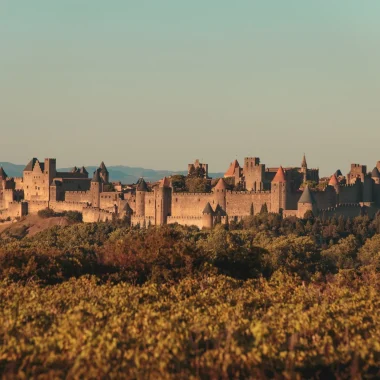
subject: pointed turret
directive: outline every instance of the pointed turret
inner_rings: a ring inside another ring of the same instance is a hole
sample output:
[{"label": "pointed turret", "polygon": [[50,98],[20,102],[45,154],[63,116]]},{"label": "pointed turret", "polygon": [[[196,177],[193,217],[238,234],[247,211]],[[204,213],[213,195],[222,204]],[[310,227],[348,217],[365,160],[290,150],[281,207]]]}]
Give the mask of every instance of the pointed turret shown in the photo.
[{"label": "pointed turret", "polygon": [[234,177],[235,175],[236,170],[240,168],[240,166],[237,160],[235,159],[230,165],[227,171],[225,172],[224,177],[226,178],[230,177]]},{"label": "pointed turret", "polygon": [[208,202],[205,207],[202,213],[203,214],[207,214],[214,215],[214,212],[209,202]]},{"label": "pointed turret", "polygon": [[108,171],[104,163],[104,161],[102,161],[99,167],[100,168],[102,172],[108,173]]},{"label": "pointed turret", "polygon": [[99,171],[99,169],[95,170],[95,171],[91,182],[98,183],[102,182],[101,181]]},{"label": "pointed turret", "polygon": [[75,166],[74,166],[71,171],[71,173],[76,173],[78,170],[79,169]]},{"label": "pointed turret", "polygon": [[301,165],[302,168],[307,168],[307,163],[305,154],[304,152],[303,159]]},{"label": "pointed turret", "polygon": [[216,207],[214,214],[215,212],[215,215],[222,216],[220,217],[225,216],[227,215],[225,211],[223,209],[218,203]]},{"label": "pointed turret", "polygon": [[2,166],[0,168],[0,179],[5,180],[6,180],[8,176],[7,175]]},{"label": "pointed turret", "polygon": [[310,190],[308,185],[306,185],[302,194],[298,202],[299,203],[317,204],[316,203],[314,196]]},{"label": "pointed turret", "polygon": [[137,183],[136,188],[137,191],[141,191],[145,192],[148,191],[148,187],[147,184],[143,178],[140,178]]},{"label": "pointed turret", "polygon": [[83,165],[80,170],[80,173],[88,175],[88,173],[85,167]]},{"label": "pointed turret", "polygon": [[282,167],[283,166],[280,166],[274,178],[273,178],[272,182],[277,183],[281,183],[286,182],[285,173]]},{"label": "pointed turret", "polygon": [[226,190],[227,187],[225,182],[223,178],[220,178],[217,184],[214,188],[216,190]]},{"label": "pointed turret", "polygon": [[339,182],[337,178],[336,174],[333,174],[330,179],[329,181],[329,185],[334,187],[339,185]]}]

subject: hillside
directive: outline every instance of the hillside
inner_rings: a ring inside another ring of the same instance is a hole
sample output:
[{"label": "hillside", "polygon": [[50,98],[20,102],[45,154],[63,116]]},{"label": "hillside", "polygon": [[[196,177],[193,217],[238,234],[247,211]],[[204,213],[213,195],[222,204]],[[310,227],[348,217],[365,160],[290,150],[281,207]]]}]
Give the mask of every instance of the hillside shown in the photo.
[{"label": "hillside", "polygon": [[[148,169],[137,167],[132,167],[121,165],[116,166],[108,166],[107,168],[110,174],[110,179],[113,181],[120,181],[123,183],[135,183],[140,177],[144,177],[145,180],[154,182],[159,180],[166,176],[169,176],[173,174],[188,174],[184,171],[177,172],[168,170],[158,170]],[[2,166],[9,177],[21,177],[25,165],[19,165],[7,162],[0,162],[0,166]],[[87,166],[86,169],[91,175],[95,170],[99,166]],[[213,178],[223,177],[223,173],[208,173]],[[72,168],[59,168],[58,171],[70,171]]]}]

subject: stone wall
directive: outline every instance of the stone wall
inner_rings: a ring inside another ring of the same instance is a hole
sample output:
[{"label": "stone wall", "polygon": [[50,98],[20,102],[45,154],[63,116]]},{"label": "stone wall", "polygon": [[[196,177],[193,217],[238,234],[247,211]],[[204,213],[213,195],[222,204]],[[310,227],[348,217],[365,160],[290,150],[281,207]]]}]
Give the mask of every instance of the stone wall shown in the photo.
[{"label": "stone wall", "polygon": [[91,201],[91,195],[90,191],[67,191],[65,194],[65,201],[72,202],[86,202],[90,203]]},{"label": "stone wall", "polygon": [[54,201],[50,201],[52,202],[49,202],[49,208],[56,212],[73,211],[75,211],[82,212],[83,208],[88,206],[88,204],[83,202]]},{"label": "stone wall", "polygon": [[102,222],[111,221],[115,218],[115,214],[111,213],[111,212],[92,207],[86,207],[82,209],[83,218],[83,222],[89,223]]},{"label": "stone wall", "polygon": [[215,209],[216,205],[212,193],[173,193],[172,195],[171,216],[176,217],[184,217],[201,216],[203,211],[208,201]]}]

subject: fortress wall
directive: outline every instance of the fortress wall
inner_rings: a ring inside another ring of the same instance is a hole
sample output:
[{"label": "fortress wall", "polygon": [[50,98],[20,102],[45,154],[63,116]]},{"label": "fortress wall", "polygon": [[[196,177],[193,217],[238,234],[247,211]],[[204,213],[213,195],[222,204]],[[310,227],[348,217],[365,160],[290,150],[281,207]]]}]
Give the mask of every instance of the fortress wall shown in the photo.
[{"label": "fortress wall", "polygon": [[131,219],[131,226],[133,226],[140,225],[142,228],[143,226],[147,227],[151,225],[155,225],[155,219],[152,217],[137,216],[133,215]]},{"label": "fortress wall", "polygon": [[91,193],[88,191],[68,191],[66,192],[65,193],[65,201],[72,202],[81,202],[90,203],[91,201]]},{"label": "fortress wall", "polygon": [[145,195],[145,216],[149,218],[154,218],[155,216],[155,193],[153,192],[147,192]]},{"label": "fortress wall", "polygon": [[28,213],[31,214],[37,214],[38,212],[39,211],[48,208],[49,204],[49,202],[47,201],[36,201],[32,200],[34,201],[28,201]]},{"label": "fortress wall", "polygon": [[380,207],[380,184],[374,184],[373,191],[374,201],[377,207]]},{"label": "fortress wall", "polygon": [[356,184],[348,185],[341,185],[339,188],[339,203],[353,203],[358,202],[361,200],[359,199],[360,193],[360,184]]},{"label": "fortress wall", "polygon": [[213,199],[213,193],[176,193],[172,195],[172,209],[171,216],[176,217],[201,216],[204,209],[208,201],[212,206],[214,210],[216,205]]},{"label": "fortress wall", "polygon": [[313,194],[317,203],[317,208],[320,209],[327,209],[327,208],[336,206],[337,202],[337,198],[336,195],[335,190],[326,188],[324,191],[319,191],[313,192]]},{"label": "fortress wall", "polygon": [[120,198],[119,193],[113,192],[104,192],[100,194],[100,208],[103,209],[114,207],[115,204],[117,204]]},{"label": "fortress wall", "polygon": [[20,217],[27,215],[28,211],[28,204],[25,202],[12,202],[8,204],[8,208],[5,210],[0,211],[0,219],[6,219],[9,217],[12,219]]},{"label": "fortress wall", "polygon": [[115,218],[115,214],[112,213],[107,211],[96,208],[90,207],[86,207],[82,209],[83,218],[83,222],[90,223],[102,222],[111,221]]},{"label": "fortress wall", "polygon": [[259,213],[261,211],[261,207],[266,203],[269,211],[271,208],[271,193],[269,192],[259,192],[252,194],[252,201],[254,208],[254,213],[255,215]]},{"label": "fortress wall", "polygon": [[169,216],[167,219],[167,223],[170,224],[178,223],[178,224],[186,226],[195,226],[201,229],[203,228],[203,220],[202,216],[192,217],[175,217]]},{"label": "fortress wall", "polygon": [[252,192],[226,192],[226,210],[227,214],[231,217],[240,216],[249,216],[251,212],[251,206],[253,202]]},{"label": "fortress wall", "polygon": [[[90,190],[91,183],[91,179],[83,179],[79,178],[71,179],[66,179],[66,178],[61,180],[62,186],[62,190],[66,192],[69,191],[86,191]],[[54,179],[60,180],[60,178],[56,178]]]},{"label": "fortress wall", "polygon": [[294,209],[290,210],[283,210],[283,216],[284,218],[297,216],[298,212],[298,210],[293,210]]},{"label": "fortress wall", "polygon": [[55,211],[55,212],[74,211],[82,212],[83,208],[88,206],[86,202],[56,201],[51,201],[49,204],[49,208]]},{"label": "fortress wall", "polygon": [[346,218],[353,218],[361,215],[362,213],[362,208],[360,204],[354,203],[356,204],[342,204],[335,207],[327,208],[329,209],[320,210],[320,215],[323,215],[327,217],[331,217],[335,216],[337,217],[342,216]]},{"label": "fortress wall", "polygon": [[302,194],[302,191],[299,191],[295,192],[288,192],[287,195],[287,206],[288,210],[297,210],[298,206],[298,202]]}]

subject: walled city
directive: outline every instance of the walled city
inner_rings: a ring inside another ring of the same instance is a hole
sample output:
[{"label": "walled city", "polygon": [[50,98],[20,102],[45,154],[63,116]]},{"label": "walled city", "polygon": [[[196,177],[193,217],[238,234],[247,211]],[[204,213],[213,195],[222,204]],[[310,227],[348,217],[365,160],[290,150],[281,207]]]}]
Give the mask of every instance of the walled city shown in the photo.
[{"label": "walled city", "polygon": [[[75,211],[82,213],[84,222],[93,222],[122,219],[133,226],[144,226],[178,223],[184,225],[194,225],[200,228],[211,228],[217,223],[227,223],[232,220],[238,221],[245,217],[259,213],[264,209],[273,213],[282,213],[283,217],[294,216],[303,218],[307,215],[343,216],[347,218],[365,214],[372,216],[380,209],[380,160],[375,166],[373,170],[368,172],[365,165],[352,164],[349,172],[345,177],[338,169],[330,178],[319,178],[319,170],[308,168],[305,154],[300,167],[286,167],[267,168],[257,157],[246,157],[242,166],[235,159],[221,179],[209,179],[208,165],[197,160],[188,166],[188,176],[173,175],[154,183],[148,183],[142,178],[135,184],[125,184],[110,182],[109,173],[103,161],[90,178],[87,169],[74,167],[70,172],[57,172],[56,159],[48,158],[43,161],[34,158],[26,165],[21,178],[9,178],[2,167],[0,170],[0,220],[14,220],[30,214],[36,214],[40,211],[48,208],[56,212]],[[185,184],[194,181],[205,186],[200,190],[189,189],[184,186],[177,187],[180,180]]]}]

